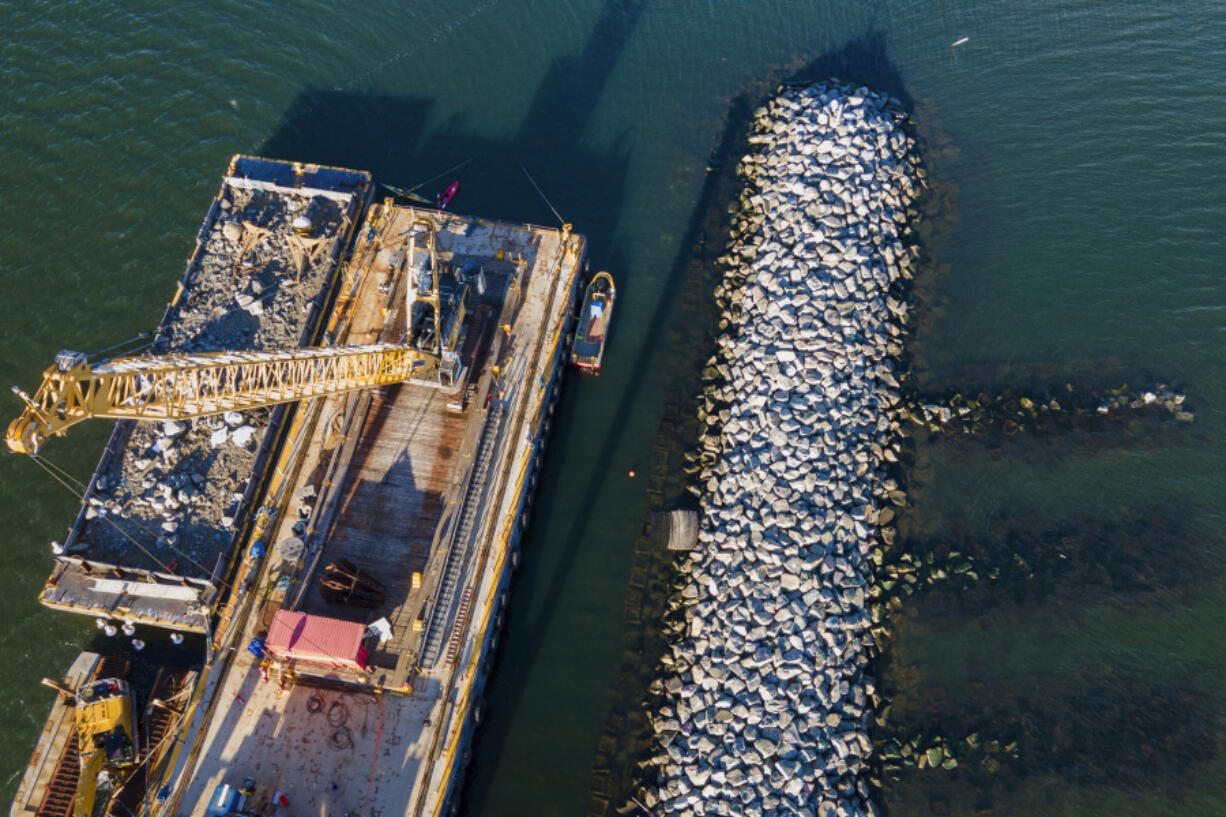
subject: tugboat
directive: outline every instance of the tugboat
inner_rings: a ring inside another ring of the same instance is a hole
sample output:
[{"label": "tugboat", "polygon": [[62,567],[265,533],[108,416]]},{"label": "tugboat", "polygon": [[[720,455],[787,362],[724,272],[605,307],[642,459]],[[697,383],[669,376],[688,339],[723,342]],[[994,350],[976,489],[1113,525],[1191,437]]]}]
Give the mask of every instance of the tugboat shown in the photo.
[{"label": "tugboat", "polygon": [[614,282],[609,272],[600,271],[594,277],[586,289],[579,316],[575,338],[572,345],[571,363],[584,372],[596,374],[600,371],[616,294]]}]

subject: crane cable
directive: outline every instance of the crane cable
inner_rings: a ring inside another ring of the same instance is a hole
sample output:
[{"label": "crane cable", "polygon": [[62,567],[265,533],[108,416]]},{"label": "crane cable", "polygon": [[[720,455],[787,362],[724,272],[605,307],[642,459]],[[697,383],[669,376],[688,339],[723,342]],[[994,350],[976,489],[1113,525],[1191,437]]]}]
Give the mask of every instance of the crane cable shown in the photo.
[{"label": "crane cable", "polygon": [[130,355],[147,347],[152,345],[151,333],[147,332],[142,332],[131,338],[101,349],[85,354],[89,358],[96,358],[116,350],[127,347],[139,341],[147,341],[125,352],[125,354]]},{"label": "crane cable", "polygon": [[[167,566],[137,540],[121,528],[107,514],[100,517],[110,524],[123,536],[130,541],[156,564],[168,573],[174,574]],[[36,462],[55,480],[75,497],[81,498],[76,490],[63,478],[44,462],[42,458],[30,455],[30,459]]]},{"label": "crane cable", "polygon": [[52,468],[68,481],[72,483],[83,496],[87,490],[86,484],[82,482],[65,469],[48,460],[44,459],[40,460]]},{"label": "crane cable", "polygon": [[[80,501],[84,502],[83,497],[69,482],[81,483],[63,468],[51,462],[42,456],[28,455],[34,461],[59,484]],[[169,567],[126,531],[121,528],[108,514],[99,516],[120,534],[134,545],[168,574],[176,576],[176,572]],[[208,572],[204,566],[187,554],[172,545],[167,545],[170,549],[203,571]],[[298,639],[303,642],[325,651],[327,646],[318,643],[304,634],[299,634]],[[232,584],[219,577],[215,582],[236,595],[238,591]],[[153,537],[157,535],[138,520],[130,518],[128,519]],[[56,471],[61,472],[66,476],[62,477]]]},{"label": "crane cable", "polygon": [[[465,167],[478,157],[475,155],[468,159],[419,184],[405,190],[410,193],[413,193],[422,187],[436,180],[446,176]],[[394,192],[400,189],[383,183],[382,186]]]},{"label": "crane cable", "polygon": [[565,221],[553,206],[524,166],[521,163],[521,169],[539,195],[553,213],[558,220],[559,224],[566,225]]}]

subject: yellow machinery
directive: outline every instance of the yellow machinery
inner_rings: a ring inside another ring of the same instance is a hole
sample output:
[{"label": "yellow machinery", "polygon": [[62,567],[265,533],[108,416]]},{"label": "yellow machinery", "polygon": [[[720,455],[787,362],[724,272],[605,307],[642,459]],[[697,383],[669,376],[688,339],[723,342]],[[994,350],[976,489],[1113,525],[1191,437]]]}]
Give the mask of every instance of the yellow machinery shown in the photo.
[{"label": "yellow machinery", "polygon": [[74,817],[92,817],[99,786],[112,790],[122,774],[135,766],[139,752],[138,738],[134,728],[134,705],[132,692],[128,683],[122,679],[109,678],[82,685],[75,693],[74,719],[78,743],[80,774],[73,811]]},{"label": "yellow machinery", "polygon": [[117,359],[92,367],[83,353],[64,351],[57,354],[55,364],[44,372],[43,382],[33,398],[14,386],[14,391],[27,404],[24,412],[10,424],[5,439],[11,451],[35,455],[50,435],[63,435],[68,427],[91,418],[143,420],[186,419],[277,404],[404,382],[429,362],[437,365],[438,357],[404,345],[376,344],[350,347],[321,347],[269,352],[228,352]]}]

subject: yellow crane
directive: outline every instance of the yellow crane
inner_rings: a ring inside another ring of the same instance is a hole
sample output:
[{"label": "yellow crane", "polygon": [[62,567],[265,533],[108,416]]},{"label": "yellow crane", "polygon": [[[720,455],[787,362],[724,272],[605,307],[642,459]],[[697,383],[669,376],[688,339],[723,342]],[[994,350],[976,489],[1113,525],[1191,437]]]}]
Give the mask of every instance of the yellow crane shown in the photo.
[{"label": "yellow crane", "polygon": [[178,420],[274,405],[430,377],[432,367],[444,388],[455,383],[458,371],[440,371],[440,357],[407,345],[376,344],[344,347],[312,347],[280,351],[252,352],[222,352],[113,359],[93,366],[82,352],[61,351],[43,376],[43,382],[33,397],[15,386],[13,390],[27,405],[7,429],[6,442],[12,451],[35,456],[50,435],[62,436],[68,427],[91,418],[142,420]]},{"label": "yellow crane", "polygon": [[[12,451],[35,456],[50,436],[62,436],[69,427],[90,418],[141,420],[179,420],[273,405],[414,380],[453,392],[462,387],[466,371],[456,350],[460,342],[468,297],[467,285],[444,305],[436,244],[437,224],[427,216],[419,216],[412,225],[425,227],[427,238],[424,272],[406,275],[405,313],[409,324],[404,343],[329,347],[312,347],[273,351],[237,351],[116,358],[93,366],[83,352],[60,351],[33,397],[14,385],[13,390],[27,406],[8,428],[5,441]],[[406,240],[408,270],[418,269],[415,232]],[[563,236],[568,235],[571,225],[564,225]]]},{"label": "yellow crane", "polygon": [[74,718],[78,741],[79,759],[79,776],[77,793],[74,802],[73,817],[91,817],[95,812],[95,802],[100,787],[110,790],[133,769],[138,759],[140,748],[135,727],[133,693],[127,681],[111,677],[84,685],[75,694]]},{"label": "yellow crane", "polygon": [[84,681],[76,690],[44,677],[42,683],[60,693],[65,704],[73,708],[73,728],[77,741],[78,763],[78,783],[72,811],[73,817],[88,817],[99,812],[96,801],[101,788],[104,792],[104,807],[116,785],[130,774],[139,759],[141,749],[136,724],[134,694],[127,680],[113,677]]}]

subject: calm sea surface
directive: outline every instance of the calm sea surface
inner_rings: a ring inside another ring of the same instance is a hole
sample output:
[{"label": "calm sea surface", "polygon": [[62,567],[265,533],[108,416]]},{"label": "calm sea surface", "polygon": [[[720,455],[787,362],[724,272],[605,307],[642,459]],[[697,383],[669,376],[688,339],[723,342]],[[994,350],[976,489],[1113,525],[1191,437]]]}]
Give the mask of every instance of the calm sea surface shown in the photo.
[{"label": "calm sea surface", "polygon": [[[1042,543],[1033,582],[953,597],[927,590],[899,612],[889,682],[898,692],[890,727],[1006,735],[1027,723],[1037,735],[987,784],[967,770],[915,772],[885,787],[894,814],[1222,815],[1226,810],[1222,730],[1226,708],[1225,470],[1216,464],[1226,443],[1226,254],[1221,233],[1226,226],[1226,13],[1219,2],[1189,2],[605,2],[555,0],[329,3],[325,2],[0,2],[0,383],[32,388],[57,348],[98,349],[155,325],[231,153],[250,152],[371,169],[384,181],[412,186],[471,156],[455,207],[463,212],[551,224],[553,217],[518,169],[526,165],[563,217],[590,237],[593,262],[614,272],[622,295],[613,346],[602,378],[569,382],[511,606],[465,797],[469,815],[576,815],[588,811],[590,772],[618,678],[632,545],[651,508],[644,481],[626,473],[647,468],[678,351],[665,348],[663,325],[687,318],[672,274],[690,250],[684,241],[732,99],[758,82],[859,44],[874,72],[897,79],[929,141],[931,169],[949,196],[913,351],[921,385],[994,389],[1016,382],[1099,384],[1173,381],[1188,393],[1196,424],[1119,435],[917,445],[903,533],[915,548],[951,545],[986,558],[1015,539],[1025,559]],[[52,699],[37,679],[61,672],[94,631],[92,622],[42,610],[35,597],[52,563],[47,544],[70,525],[76,501],[28,461],[0,456],[0,729],[0,798],[10,798]],[[107,430],[98,424],[49,445],[48,457],[81,478],[91,472]],[[1107,581],[1092,566],[1115,560],[1117,541],[1138,581]]]}]

